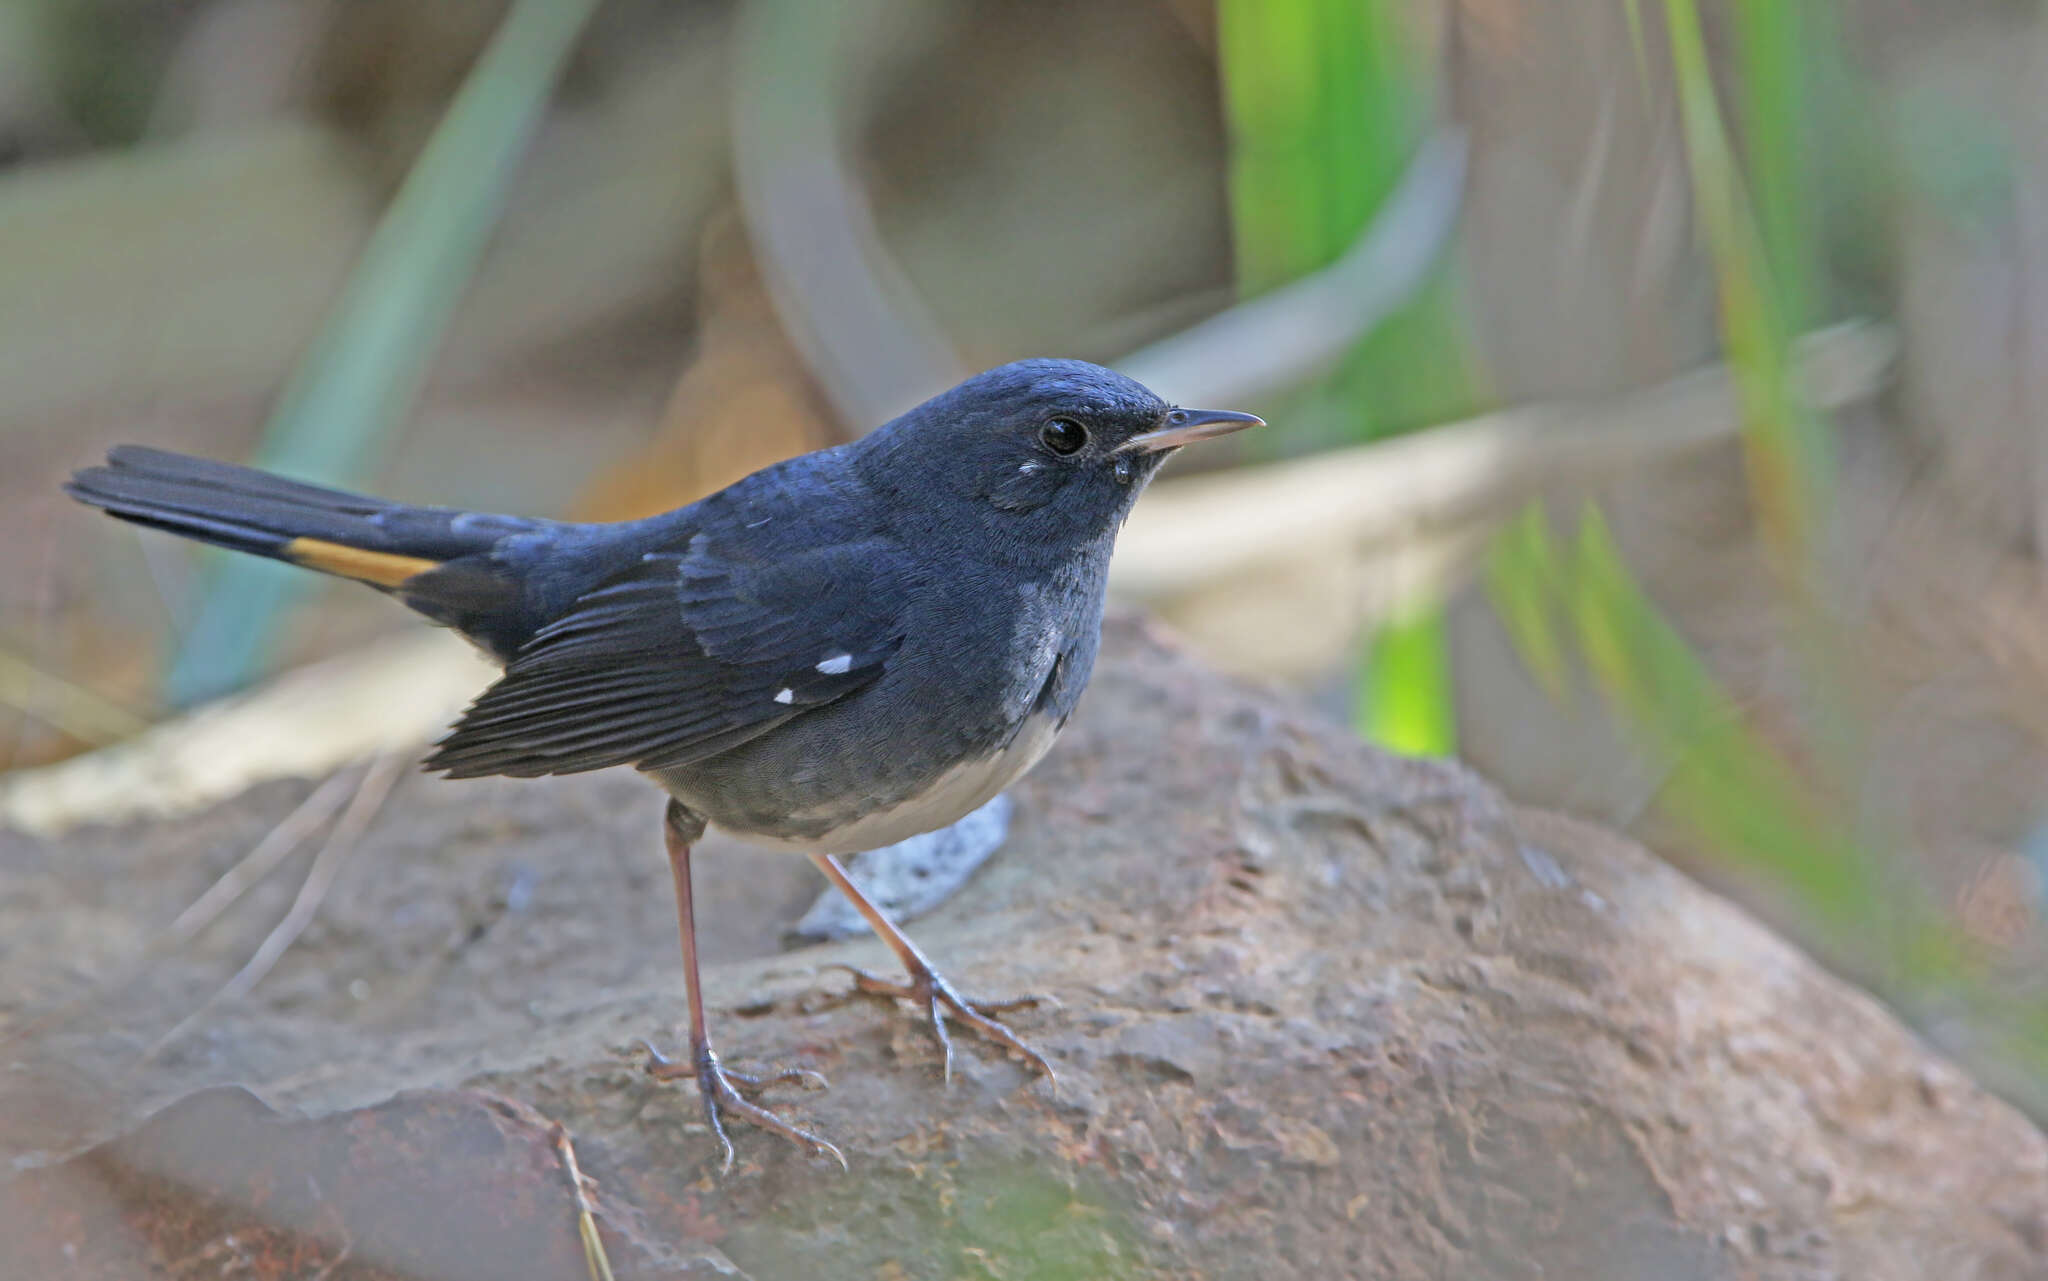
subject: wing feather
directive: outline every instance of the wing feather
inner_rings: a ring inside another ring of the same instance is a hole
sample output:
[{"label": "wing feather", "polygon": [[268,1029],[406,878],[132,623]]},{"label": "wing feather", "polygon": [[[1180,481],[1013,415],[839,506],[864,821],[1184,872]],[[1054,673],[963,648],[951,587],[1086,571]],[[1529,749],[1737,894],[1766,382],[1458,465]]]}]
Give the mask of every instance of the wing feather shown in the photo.
[{"label": "wing feather", "polygon": [[630,569],[582,596],[568,613],[539,631],[437,746],[426,766],[454,776],[566,774],[624,764],[660,769],[715,755],[875,681],[902,641],[899,625],[908,585],[888,547],[878,541],[811,549],[764,564],[721,559],[700,535],[682,552],[651,553]]}]

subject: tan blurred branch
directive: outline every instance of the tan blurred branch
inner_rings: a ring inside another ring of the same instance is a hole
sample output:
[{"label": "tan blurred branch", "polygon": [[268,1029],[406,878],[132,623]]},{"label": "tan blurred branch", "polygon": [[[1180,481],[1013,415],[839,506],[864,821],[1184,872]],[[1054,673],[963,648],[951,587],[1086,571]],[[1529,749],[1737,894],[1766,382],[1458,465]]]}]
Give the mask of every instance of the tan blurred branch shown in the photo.
[{"label": "tan blurred branch", "polygon": [[1251,404],[1302,384],[1326,370],[1414,294],[1437,263],[1457,223],[1465,172],[1466,144],[1461,130],[1444,129],[1423,142],[1400,182],[1350,248],[1329,267],[1237,305],[1117,362],[1122,371],[1178,403],[1211,405]]},{"label": "tan blurred branch", "polygon": [[199,708],[110,747],[41,768],[0,775],[0,824],[51,835],[82,822],[118,822],[142,816],[190,812],[273,777],[320,777],[351,761],[424,743],[496,674],[495,669],[451,633],[421,628],[338,657],[288,672],[244,695]]},{"label": "tan blurred branch", "polygon": [[[1717,367],[1692,373],[1651,389],[1592,404],[1517,407],[1363,446],[1165,484],[1136,509],[1121,539],[1112,574],[1117,589],[1130,599],[1151,599],[1325,547],[1366,545],[1489,515],[1505,515],[1522,498],[1559,481],[1583,481],[1733,438],[1739,424],[1728,371]],[[1830,410],[1866,397],[1879,386],[1895,356],[1895,339],[1882,325],[1849,325],[1812,334],[1799,345],[1800,371],[1810,404]]]},{"label": "tan blurred branch", "polygon": [[[1212,658],[1236,669],[1300,675],[1338,658],[1361,624],[1416,595],[1442,595],[1463,577],[1491,527],[1529,497],[1552,485],[1589,483],[1734,440],[1739,426],[1734,391],[1725,367],[1697,371],[1651,389],[1590,404],[1518,407],[1355,448],[1164,484],[1136,508],[1121,538],[1110,576],[1114,594],[1159,611],[1207,644]],[[1809,335],[1798,346],[1799,373],[1809,404],[1830,410],[1864,399],[1881,387],[1897,352],[1891,330],[1872,324],[1843,326]]]}]

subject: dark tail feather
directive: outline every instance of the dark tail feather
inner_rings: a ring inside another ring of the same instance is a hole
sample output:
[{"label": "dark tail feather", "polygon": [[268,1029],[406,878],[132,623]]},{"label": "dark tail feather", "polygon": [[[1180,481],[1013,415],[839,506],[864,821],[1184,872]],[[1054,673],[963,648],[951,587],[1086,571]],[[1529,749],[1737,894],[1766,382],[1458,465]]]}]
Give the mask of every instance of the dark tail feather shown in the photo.
[{"label": "dark tail feather", "polygon": [[[111,451],[107,465],[80,470],[65,487],[69,495],[128,521],[235,550],[324,568],[292,549],[304,539],[374,553],[390,553],[390,537],[378,522],[393,505],[236,466],[133,446],[122,446]],[[430,559],[416,555],[408,559],[417,562]],[[432,567],[415,563],[414,570]]]},{"label": "dark tail feather", "polygon": [[415,609],[499,648],[499,612],[517,608],[518,586],[499,575],[487,554],[506,536],[540,529],[546,522],[398,504],[281,477],[255,469],[138,446],[113,448],[105,465],[81,469],[64,487],[71,496],[126,521],[230,549],[276,559],[356,580],[398,595]]}]

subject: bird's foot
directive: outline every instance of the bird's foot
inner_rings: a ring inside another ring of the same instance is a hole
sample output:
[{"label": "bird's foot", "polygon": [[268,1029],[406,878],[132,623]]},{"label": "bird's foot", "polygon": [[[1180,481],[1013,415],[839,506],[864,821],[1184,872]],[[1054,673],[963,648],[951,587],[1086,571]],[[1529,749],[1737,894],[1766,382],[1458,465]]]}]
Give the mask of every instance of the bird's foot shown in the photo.
[{"label": "bird's foot", "polygon": [[988,1040],[1012,1050],[1038,1067],[1056,1085],[1057,1077],[1050,1061],[990,1014],[1046,1003],[1047,997],[1032,995],[999,1000],[970,1000],[959,993],[944,977],[922,963],[911,963],[909,981],[894,981],[841,962],[832,965],[853,975],[855,992],[885,999],[909,1001],[924,1012],[943,1052],[943,1078],[950,1084],[954,1060],[954,1046],[947,1027],[949,1015]]},{"label": "bird's foot", "polygon": [[785,1069],[759,1074],[742,1073],[723,1067],[708,1042],[693,1045],[690,1061],[670,1059],[649,1043],[643,1042],[650,1056],[644,1070],[661,1081],[693,1076],[697,1083],[709,1129],[720,1145],[722,1155],[721,1174],[730,1173],[736,1155],[721,1118],[735,1116],[779,1135],[815,1155],[832,1157],[844,1171],[848,1165],[841,1151],[829,1141],[789,1123],[771,1111],[753,1102],[752,1097],[777,1084],[800,1084],[817,1089],[829,1088],[823,1075],[804,1069]]}]

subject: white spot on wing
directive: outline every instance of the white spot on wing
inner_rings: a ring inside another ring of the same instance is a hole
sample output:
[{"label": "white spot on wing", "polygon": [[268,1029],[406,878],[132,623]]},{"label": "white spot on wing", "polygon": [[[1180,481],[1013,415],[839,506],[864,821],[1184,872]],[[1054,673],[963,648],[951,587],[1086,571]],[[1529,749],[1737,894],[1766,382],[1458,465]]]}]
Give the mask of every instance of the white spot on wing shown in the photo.
[{"label": "white spot on wing", "polygon": [[785,687],[776,694],[773,701],[779,704],[789,704],[793,703],[793,689]]},{"label": "white spot on wing", "polygon": [[841,653],[825,659],[817,664],[815,670],[822,674],[832,675],[843,674],[849,670],[851,665],[851,655],[847,653]]}]

